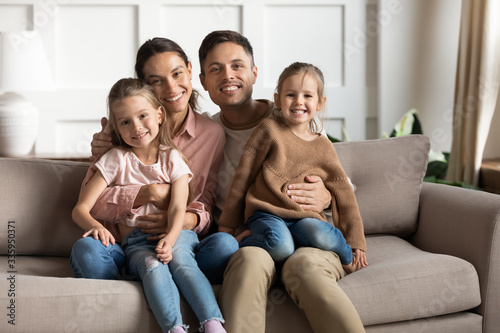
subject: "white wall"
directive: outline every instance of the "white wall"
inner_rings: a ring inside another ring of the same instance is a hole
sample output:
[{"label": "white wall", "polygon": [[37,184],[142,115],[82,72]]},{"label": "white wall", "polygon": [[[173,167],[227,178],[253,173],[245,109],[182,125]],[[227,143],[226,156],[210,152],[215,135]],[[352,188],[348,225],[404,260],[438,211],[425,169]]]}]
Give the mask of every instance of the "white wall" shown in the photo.
[{"label": "white wall", "polygon": [[242,32],[253,44],[259,75],[254,91],[254,98],[271,98],[277,77],[283,68],[294,60],[313,62],[324,71],[327,81],[327,108],[325,124],[329,134],[342,138],[341,128],[344,124],[351,140],[378,138],[383,130],[388,132],[403,113],[414,107],[419,108],[425,131],[430,137],[436,128],[444,130],[445,141],[432,140],[445,150],[449,150],[451,139],[451,124],[443,120],[443,113],[452,108],[460,2],[455,0],[253,0],[164,0],[150,1],[128,0],[46,0],[28,1],[0,0],[0,32],[34,28],[41,33],[56,81],[57,91],[49,93],[30,93],[24,94],[40,108],[40,132],[35,151],[40,154],[67,154],[85,156],[90,153],[89,144],[93,133],[100,129],[99,119],[106,114],[105,99],[110,86],[121,77],[132,76],[136,50],[146,40],[155,36],[165,36],[178,42],[192,60],[194,69],[193,86],[203,93],[202,107],[207,111],[218,111],[199,84],[198,46],[205,35],[214,29],[232,29]]},{"label": "white wall", "polygon": [[382,25],[379,42],[379,123],[381,131],[389,132],[402,114],[411,109],[415,108],[419,110],[419,117],[422,123],[424,134],[430,137],[433,148],[449,152],[451,148],[452,134],[452,125],[451,125],[457,61],[461,1],[451,0],[403,0],[399,1],[381,0],[380,6]]}]

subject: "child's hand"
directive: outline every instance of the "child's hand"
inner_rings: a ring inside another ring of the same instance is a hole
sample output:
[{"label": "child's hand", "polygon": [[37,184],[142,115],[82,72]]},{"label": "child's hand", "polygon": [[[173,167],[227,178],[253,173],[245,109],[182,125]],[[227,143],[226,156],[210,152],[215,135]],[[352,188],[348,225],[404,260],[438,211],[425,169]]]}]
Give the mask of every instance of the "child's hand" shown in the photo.
[{"label": "child's hand", "polygon": [[113,245],[115,244],[115,240],[112,234],[104,226],[100,225],[92,228],[84,233],[82,237],[84,238],[88,236],[92,236],[95,239],[100,239],[103,245],[107,247],[108,247],[110,243]]},{"label": "child's hand", "polygon": [[359,249],[354,249],[353,252],[353,259],[351,263],[347,265],[343,265],[343,267],[347,274],[353,273],[354,272],[367,266],[368,262],[367,264],[366,254],[365,252]]},{"label": "child's hand", "polygon": [[235,230],[235,228],[232,228],[219,225],[218,231],[221,232],[229,233],[230,234],[234,236]]},{"label": "child's hand", "polygon": [[172,259],[173,258],[172,251],[172,245],[164,238],[163,238],[159,240],[159,241],[156,248],[157,256],[158,260],[164,264],[168,264]]},{"label": "child's hand", "polygon": [[367,261],[366,254],[365,252],[359,249],[355,249],[354,251],[354,255],[353,262],[354,262],[356,266],[358,266],[362,268],[366,267],[368,265]]}]

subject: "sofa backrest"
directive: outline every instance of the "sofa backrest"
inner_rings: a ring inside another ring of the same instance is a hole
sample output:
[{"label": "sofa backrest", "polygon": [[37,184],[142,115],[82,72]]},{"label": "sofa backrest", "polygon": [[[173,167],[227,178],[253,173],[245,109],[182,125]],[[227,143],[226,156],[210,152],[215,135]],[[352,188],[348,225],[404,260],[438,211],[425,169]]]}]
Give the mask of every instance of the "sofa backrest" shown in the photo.
[{"label": "sofa backrest", "polygon": [[4,255],[8,253],[19,255],[45,255],[68,256],[75,241],[84,233],[72,220],[71,211],[77,201],[82,181],[88,168],[88,164],[79,162],[55,161],[33,159],[0,158],[0,254]]},{"label": "sofa backrest", "polygon": [[419,199],[423,178],[427,169],[430,146],[430,141],[428,137],[420,135],[411,135],[395,138],[381,139],[364,141],[335,143],[334,146],[344,170],[356,187],[356,195],[366,234],[391,234],[401,236],[408,236],[416,230],[418,213]]},{"label": "sofa backrest", "polygon": [[[77,201],[82,181],[88,168],[88,163],[32,159],[22,159],[0,158],[0,255],[9,254],[9,244],[17,255],[45,255],[68,256],[74,243],[84,232],[72,221],[71,212]],[[419,198],[422,182],[426,170],[430,143],[426,136],[406,136],[397,138],[339,143],[334,145],[340,160],[347,174],[356,186],[356,194],[366,234],[384,233],[404,236],[409,235],[416,230]]]}]

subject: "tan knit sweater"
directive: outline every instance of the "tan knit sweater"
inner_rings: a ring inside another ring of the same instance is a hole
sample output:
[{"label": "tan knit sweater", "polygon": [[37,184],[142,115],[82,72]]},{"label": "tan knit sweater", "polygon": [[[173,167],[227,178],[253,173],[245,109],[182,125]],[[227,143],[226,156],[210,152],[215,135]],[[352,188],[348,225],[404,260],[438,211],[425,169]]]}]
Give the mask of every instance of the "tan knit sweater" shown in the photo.
[{"label": "tan knit sweater", "polygon": [[354,249],[360,249],[366,252],[366,245],[363,226],[354,192],[341,165],[331,142],[322,135],[312,141],[305,141],[296,136],[283,121],[271,118],[262,121],[252,134],[245,147],[220,219],[219,224],[227,227],[238,228],[254,213],[258,210],[263,210],[285,219],[296,219],[312,217],[326,221],[325,215],[303,210],[300,206],[288,197],[286,191],[289,184],[302,183],[305,177],[315,175],[320,177],[332,196],[332,216],[335,226],[340,229],[349,245]]}]

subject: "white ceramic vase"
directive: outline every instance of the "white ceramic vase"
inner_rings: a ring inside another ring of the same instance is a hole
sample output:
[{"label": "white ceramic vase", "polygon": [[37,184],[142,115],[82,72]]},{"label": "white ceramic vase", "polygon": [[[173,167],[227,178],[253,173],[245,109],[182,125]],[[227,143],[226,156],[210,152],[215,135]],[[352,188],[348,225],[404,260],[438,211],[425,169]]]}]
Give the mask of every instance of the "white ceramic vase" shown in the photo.
[{"label": "white ceramic vase", "polygon": [[38,124],[38,112],[37,108],[23,97],[15,93],[8,92],[0,95],[0,156],[9,157],[16,157],[28,155],[32,150],[37,136]]}]

